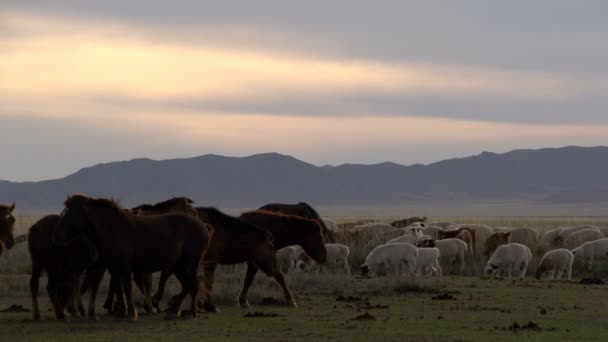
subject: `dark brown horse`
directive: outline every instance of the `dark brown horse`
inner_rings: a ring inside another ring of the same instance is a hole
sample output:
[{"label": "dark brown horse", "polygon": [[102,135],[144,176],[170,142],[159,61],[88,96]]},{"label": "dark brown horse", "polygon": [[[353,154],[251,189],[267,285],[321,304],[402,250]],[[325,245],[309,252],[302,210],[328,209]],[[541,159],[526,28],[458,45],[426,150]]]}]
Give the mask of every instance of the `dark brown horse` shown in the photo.
[{"label": "dark brown horse", "polygon": [[[170,213],[183,213],[197,218],[197,212],[192,205],[194,202],[190,199],[186,197],[173,197],[173,198],[154,204],[143,204],[131,209],[131,212],[137,215],[156,215]],[[152,305],[152,299],[151,295],[152,285],[152,273],[147,273],[135,272],[133,275],[134,282],[144,296],[144,308],[148,314],[157,312],[154,307],[159,305]],[[116,289],[110,286],[106,299],[103,306],[109,312],[113,312],[113,307],[114,297],[117,293]],[[84,285],[92,283],[85,278]],[[82,292],[83,294],[86,290],[86,287]]]},{"label": "dark brown horse", "polygon": [[15,208],[15,203],[9,206],[5,205],[0,205],[0,254],[1,256],[4,247],[11,249],[15,244],[15,240],[13,234],[15,219],[12,214]]},{"label": "dark brown horse", "polygon": [[[255,211],[243,213],[240,217],[240,219],[250,224],[267,229],[272,234],[273,240],[273,244],[275,251],[284,247],[292,245],[300,245],[308,255],[312,258],[319,264],[324,264],[327,259],[327,252],[325,248],[325,243],[323,235],[323,227],[318,219],[309,219],[298,216],[290,215],[264,210]],[[258,265],[249,261],[247,264],[247,270],[243,286],[239,295],[239,305],[242,307],[249,307],[247,300],[247,292],[258,270]],[[277,281],[281,284],[287,303],[295,307],[296,303],[287,287],[282,273],[279,270],[276,274],[278,275]]]},{"label": "dark brown horse", "polygon": [[[32,263],[32,272],[29,283],[31,292],[33,317],[36,321],[40,319],[40,314],[38,302],[39,279],[43,271],[47,273],[47,292],[57,319],[65,319],[64,309],[68,306],[68,310],[73,317],[78,315],[75,304],[75,297],[80,297],[77,292],[80,274],[92,265],[98,258],[93,245],[87,245],[88,240],[77,240],[64,247],[53,246],[51,240],[60,218],[60,215],[48,215],[36,222],[29,230],[27,235],[28,247]],[[89,316],[96,319],[94,300],[98,286],[91,291],[91,299],[89,303]],[[89,277],[100,276],[99,272],[88,272]],[[84,315],[84,307],[80,313]]]},{"label": "dark brown horse", "polygon": [[[138,216],[124,210],[111,200],[90,198],[82,195],[75,195],[68,198],[65,203],[66,208],[53,235],[53,241],[58,245],[63,246],[80,237],[91,241],[99,253],[112,277],[111,281],[116,289],[121,289],[119,299],[126,310],[121,310],[120,316],[138,319],[132,296],[132,272],[152,272],[169,270],[176,275],[185,291],[192,296],[190,311],[191,316],[197,318],[197,298],[198,290],[197,269],[209,245],[210,235],[205,226],[200,220],[181,213],[145,216]],[[179,315],[181,301],[175,305],[175,315]]]},{"label": "dark brown horse", "polygon": [[275,203],[267,204],[259,208],[258,210],[262,210],[281,213],[291,215],[298,216],[315,220],[320,224],[326,242],[335,244],[336,240],[332,231],[328,229],[320,216],[314,208],[305,202],[300,202],[296,204],[287,204]]},{"label": "dark brown horse", "polygon": [[[212,292],[215,272],[218,264],[231,265],[245,262],[259,268],[269,276],[273,277],[281,286],[285,294],[289,293],[277,264],[274,247],[272,241],[272,234],[267,230],[248,223],[238,218],[226,214],[215,208],[210,207],[204,208],[197,208],[198,216],[202,221],[214,226],[214,234],[202,265],[204,273],[204,283],[207,300],[201,305],[205,311],[218,312],[217,308],[210,302],[210,296]],[[159,282],[158,290],[154,297],[156,304],[161,300],[167,278],[164,273]],[[286,295],[285,300],[290,304],[293,299]]]},{"label": "dark brown horse", "polygon": [[426,216],[421,218],[419,217],[412,217],[404,219],[393,221],[390,225],[396,228],[405,228],[417,222],[422,223],[424,228],[424,224],[427,220]]}]

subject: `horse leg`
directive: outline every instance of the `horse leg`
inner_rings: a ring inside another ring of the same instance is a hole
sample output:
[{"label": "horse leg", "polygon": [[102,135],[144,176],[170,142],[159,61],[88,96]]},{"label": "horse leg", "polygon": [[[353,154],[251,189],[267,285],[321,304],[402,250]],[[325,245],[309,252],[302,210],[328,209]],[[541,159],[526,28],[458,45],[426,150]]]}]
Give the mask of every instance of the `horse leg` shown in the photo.
[{"label": "horse leg", "polygon": [[343,262],[344,262],[345,268],[348,275],[351,276],[351,272],[348,261],[346,258]]},{"label": "horse leg", "polygon": [[127,316],[133,321],[137,321],[138,317],[137,311],[134,304],[132,290],[132,272],[127,272],[122,274],[121,281],[126,297],[127,305]]},{"label": "horse leg", "polygon": [[31,294],[32,300],[32,304],[33,320],[40,320],[40,314],[38,302],[39,279],[41,274],[42,269],[38,263],[33,261],[32,264],[32,272],[29,283]]},{"label": "horse leg", "polygon": [[[218,313],[219,309],[211,303],[211,295],[213,287],[215,272],[217,265],[216,263],[203,263],[204,279],[203,278],[204,288],[204,294],[206,298],[203,302],[201,307],[202,307],[204,311],[209,312]],[[199,297],[202,295],[199,293]]]},{"label": "horse leg", "polygon": [[161,273],[156,292],[155,293],[152,297],[152,304],[159,312],[160,310],[160,305],[159,307],[160,301],[161,301],[164,294],[166,283],[171,275],[172,274],[171,272],[167,270],[163,270]]},{"label": "horse leg", "polygon": [[111,274],[110,283],[108,290],[105,301],[104,300],[103,308],[106,309],[109,314],[115,313],[114,302],[114,297],[117,297],[116,305],[119,307],[122,302],[121,294],[120,285],[116,278],[117,276]]},{"label": "horse leg", "polygon": [[[127,314],[126,309],[127,308],[124,290],[122,282],[118,273],[111,273],[110,284],[110,288],[109,292],[111,291],[116,295],[117,299],[116,303],[116,307],[113,311],[118,318],[126,318]],[[109,307],[112,307],[111,303]]]},{"label": "horse leg", "polygon": [[86,273],[92,275],[89,279],[90,284],[89,284],[91,291],[89,296],[88,311],[88,317],[93,320],[97,320],[99,319],[96,313],[96,299],[97,293],[105,272],[104,268],[100,270],[96,269],[95,270],[91,270]]},{"label": "horse leg", "polygon": [[148,272],[149,273],[135,272],[133,276],[134,281],[138,288],[143,292],[144,298],[144,309],[148,314],[152,314],[157,313],[153,306],[151,297],[152,279],[152,273]]},{"label": "horse leg", "polygon": [[68,298],[67,309],[71,316],[76,317],[80,316],[84,316],[86,313],[83,306],[81,306],[80,283],[80,276],[77,274],[70,274],[69,277],[71,281],[72,285],[71,290],[72,290]]},{"label": "horse leg", "polygon": [[49,274],[47,280],[47,292],[57,319],[60,320],[65,320],[66,318],[64,311],[60,303],[60,299],[58,293],[58,284],[57,280],[53,276]]},{"label": "horse leg", "polygon": [[251,285],[256,274],[258,270],[258,267],[252,263],[248,262],[247,266],[248,265],[244,281],[243,286],[239,294],[238,301],[240,307],[245,308],[251,308],[247,300],[247,294],[248,290]]}]

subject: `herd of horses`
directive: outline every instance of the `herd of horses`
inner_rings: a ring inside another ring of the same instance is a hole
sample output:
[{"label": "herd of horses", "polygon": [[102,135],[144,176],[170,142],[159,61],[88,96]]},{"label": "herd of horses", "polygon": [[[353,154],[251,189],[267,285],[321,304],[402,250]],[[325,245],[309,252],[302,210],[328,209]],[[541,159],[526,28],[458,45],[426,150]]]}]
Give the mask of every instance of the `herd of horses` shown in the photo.
[{"label": "herd of horses", "polygon": [[[138,316],[133,299],[133,283],[144,295],[144,309],[149,313],[158,312],[163,297],[167,280],[172,276],[176,277],[181,285],[181,292],[169,299],[166,312],[169,317],[196,318],[200,309],[210,312],[219,311],[212,301],[214,277],[217,265],[247,264],[246,276],[237,300],[240,306],[248,308],[247,293],[258,270],[275,279],[280,286],[286,303],[295,307],[296,303],[277,262],[276,251],[289,245],[299,245],[316,263],[323,264],[328,260],[324,242],[333,242],[332,232],[326,227],[318,213],[309,204],[269,204],[253,211],[246,212],[237,217],[226,214],[213,207],[195,207],[189,198],[177,197],[152,205],[143,205],[130,209],[122,208],[113,200],[76,194],[67,198],[61,215],[48,215],[36,222],[29,230],[27,238],[32,264],[30,283],[33,316],[35,320],[41,319],[38,302],[39,278],[44,271],[47,275],[47,293],[57,319],[66,319],[66,314],[87,316],[92,319],[98,319],[96,311],[96,296],[106,270],[110,275],[110,286],[103,307],[120,318],[135,320]],[[15,204],[0,207],[0,254],[3,246],[10,249],[15,243],[13,232]],[[153,272],[161,272],[156,292],[152,294]],[[181,313],[182,301],[190,295],[190,309]],[[82,297],[89,292],[88,309],[83,305]]]}]

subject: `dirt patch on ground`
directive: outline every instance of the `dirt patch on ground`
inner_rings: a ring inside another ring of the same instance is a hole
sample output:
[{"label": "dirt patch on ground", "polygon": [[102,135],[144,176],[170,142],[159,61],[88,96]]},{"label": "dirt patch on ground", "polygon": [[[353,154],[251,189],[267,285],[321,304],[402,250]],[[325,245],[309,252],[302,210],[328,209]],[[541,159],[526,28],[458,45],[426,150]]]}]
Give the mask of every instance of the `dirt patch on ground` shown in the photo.
[{"label": "dirt patch on ground", "polygon": [[492,311],[504,313],[511,313],[511,310],[503,308],[497,307],[489,307],[477,305],[475,305],[467,308],[466,310],[473,311]]},{"label": "dirt patch on ground", "polygon": [[357,303],[360,302],[369,301],[369,298],[367,297],[362,297],[355,295],[351,295],[345,296],[339,295],[341,296],[336,297],[336,301],[341,302]]},{"label": "dirt patch on ground", "polygon": [[497,328],[497,329],[510,331],[514,333],[525,332],[535,332],[550,331],[554,331],[557,329],[553,328],[541,328],[537,323],[530,321],[529,321],[525,324],[519,324],[518,322],[514,322],[514,323],[505,328]]},{"label": "dirt patch on ground", "polygon": [[245,318],[271,318],[280,317],[282,316],[276,313],[255,312],[249,312],[244,315]]},{"label": "dirt patch on ground", "polygon": [[585,278],[581,279],[580,284],[591,285],[605,285],[605,282],[599,278],[595,277],[593,278]]},{"label": "dirt patch on ground", "polygon": [[456,300],[456,297],[453,295],[449,293],[444,293],[431,297],[431,300]]},{"label": "dirt patch on ground", "polygon": [[32,310],[24,308],[22,305],[18,305],[14,304],[4,309],[0,310],[0,312],[9,312],[14,313],[29,312]]},{"label": "dirt patch on ground", "polygon": [[351,319],[351,321],[374,321],[376,320],[375,316],[372,315],[368,312],[364,312],[366,313],[357,316]]}]

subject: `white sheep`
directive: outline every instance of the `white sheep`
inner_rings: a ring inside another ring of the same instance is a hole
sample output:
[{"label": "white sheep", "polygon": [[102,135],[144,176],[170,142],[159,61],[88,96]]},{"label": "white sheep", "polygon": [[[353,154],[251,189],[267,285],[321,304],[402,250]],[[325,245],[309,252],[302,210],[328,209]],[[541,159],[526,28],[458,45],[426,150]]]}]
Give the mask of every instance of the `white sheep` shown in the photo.
[{"label": "white sheep", "polygon": [[337,222],[329,218],[322,218],[322,220],[328,230],[333,232],[337,232],[338,231],[338,227]]},{"label": "white sheep", "polygon": [[372,223],[367,223],[362,225],[358,225],[354,227],[353,227],[352,231],[378,235],[382,234],[386,232],[395,230],[396,228],[388,224],[383,223],[371,222]]},{"label": "white sheep", "polygon": [[486,275],[494,276],[498,278],[500,274],[503,270],[507,270],[509,279],[511,278],[511,274],[516,270],[519,270],[519,277],[523,280],[529,264],[532,258],[532,254],[530,249],[528,246],[518,243],[510,243],[508,244],[499,246],[488,261],[484,271]]},{"label": "white sheep", "polygon": [[[347,246],[340,244],[324,244],[327,252],[327,260],[326,264],[322,265],[317,265],[319,272],[326,267],[330,266],[334,266],[340,263],[343,264],[348,275],[352,275],[351,274],[350,268],[348,263],[349,249]],[[304,253],[302,253],[296,264],[296,271],[310,271],[315,264],[314,260]]]},{"label": "white sheep", "polygon": [[592,270],[593,262],[595,258],[608,256],[608,238],[604,238],[597,240],[583,243],[582,245],[574,249],[572,252],[575,258],[581,258],[588,263],[588,268],[590,272]]},{"label": "white sheep", "polygon": [[576,248],[586,242],[593,241],[605,238],[605,237],[602,233],[595,229],[584,229],[579,231],[578,231],[571,234],[567,237],[564,243],[565,244],[565,248],[571,250]]},{"label": "white sheep", "polygon": [[561,248],[559,249],[555,249],[548,252],[542,257],[536,272],[536,278],[540,279],[545,273],[550,272],[550,276],[549,280],[561,280],[564,270],[567,274],[567,278],[570,282],[572,278],[572,266],[574,258],[573,253],[566,249]]},{"label": "white sheep", "polygon": [[442,221],[438,222],[433,222],[428,225],[429,226],[437,226],[442,228],[445,229],[451,226],[457,226],[457,224],[450,222],[445,221]]},{"label": "white sheep", "polygon": [[418,256],[416,260],[417,269],[416,270],[417,275],[424,275],[430,271],[431,275],[436,274],[440,277],[442,276],[442,269],[439,263],[440,251],[436,248],[418,248]]},{"label": "white sheep", "polygon": [[519,243],[527,246],[531,250],[536,249],[537,245],[538,237],[538,233],[536,230],[529,228],[515,228],[513,229],[507,230],[511,233],[508,239],[508,243]]},{"label": "white sheep", "polygon": [[546,231],[539,240],[537,244],[536,250],[539,255],[558,246],[558,238],[563,228],[558,228],[552,230]]},{"label": "white sheep", "polygon": [[606,237],[608,237],[608,227],[597,227],[600,232]]},{"label": "white sheep", "polygon": [[422,231],[424,235],[428,235],[432,237],[433,239],[437,239],[438,237],[438,233],[444,230],[442,229],[444,228],[437,226],[431,226],[424,228]]},{"label": "white sheep", "polygon": [[560,246],[565,247],[565,242],[570,235],[579,231],[590,229],[595,230],[599,232],[599,229],[596,227],[588,225],[581,225],[583,226],[579,226],[567,228],[562,229],[559,234],[558,237],[557,241]]},{"label": "white sheep", "polygon": [[419,247],[435,247],[439,250],[440,256],[442,260],[446,260],[453,264],[459,261],[460,267],[460,273],[463,273],[465,268],[465,256],[468,250],[467,243],[459,239],[453,238],[449,238],[441,240],[434,240],[427,236],[423,236],[419,241],[417,245]]},{"label": "white sheep", "polygon": [[416,261],[418,254],[418,248],[412,244],[406,243],[396,243],[390,244],[381,245],[373,249],[366,258],[365,262],[361,267],[362,276],[370,273],[374,276],[377,272],[377,267],[383,264],[388,275],[392,266],[395,275],[399,275],[400,273],[404,273],[405,267],[407,267],[407,273],[414,276],[416,268]]},{"label": "white sheep", "polygon": [[279,266],[282,272],[287,272],[292,269],[295,269],[297,261],[301,256],[305,254],[302,248],[298,245],[294,245],[292,246],[288,246],[280,249],[276,251],[275,255]]},{"label": "white sheep", "polygon": [[415,245],[416,245],[419,240],[422,237],[416,234],[405,234],[389,241],[385,243],[387,244],[402,243],[409,243]]}]

